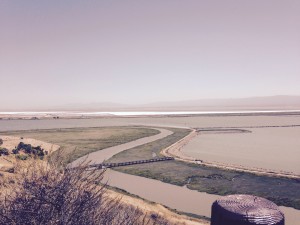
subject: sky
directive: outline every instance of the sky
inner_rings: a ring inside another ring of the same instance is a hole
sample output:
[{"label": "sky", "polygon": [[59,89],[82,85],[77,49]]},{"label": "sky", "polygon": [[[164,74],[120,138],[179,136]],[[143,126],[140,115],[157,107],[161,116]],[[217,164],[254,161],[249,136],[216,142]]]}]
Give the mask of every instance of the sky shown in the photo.
[{"label": "sky", "polygon": [[300,0],[294,0],[167,0],[136,1],[126,0],[118,1],[106,0],[0,0],[0,103],[3,108],[49,107],[75,103],[112,102],[130,104],[214,98],[238,98],[256,96],[289,95],[300,95]]}]

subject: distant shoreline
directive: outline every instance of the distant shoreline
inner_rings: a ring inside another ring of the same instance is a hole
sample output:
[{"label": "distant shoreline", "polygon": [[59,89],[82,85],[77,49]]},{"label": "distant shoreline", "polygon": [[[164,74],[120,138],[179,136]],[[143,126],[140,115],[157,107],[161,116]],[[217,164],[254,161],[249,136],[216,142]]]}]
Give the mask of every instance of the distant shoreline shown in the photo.
[{"label": "distant shoreline", "polygon": [[41,112],[35,111],[13,112],[0,112],[0,118],[4,118],[11,119],[15,118],[22,119],[30,119],[52,118],[56,119],[63,118],[84,118],[107,117],[128,117],[161,116],[215,116],[242,115],[246,116],[249,115],[272,115],[276,114],[289,115],[300,115],[300,109],[298,110],[243,110],[221,111],[108,111],[104,112],[98,111],[93,112],[83,111],[39,111]]}]

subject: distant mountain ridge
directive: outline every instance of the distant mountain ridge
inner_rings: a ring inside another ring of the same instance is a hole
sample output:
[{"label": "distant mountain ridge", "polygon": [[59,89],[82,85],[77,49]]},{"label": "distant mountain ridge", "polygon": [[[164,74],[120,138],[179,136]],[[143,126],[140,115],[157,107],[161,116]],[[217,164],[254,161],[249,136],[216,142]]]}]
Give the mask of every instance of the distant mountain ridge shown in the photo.
[{"label": "distant mountain ridge", "polygon": [[179,111],[192,110],[207,111],[212,110],[216,111],[221,110],[261,110],[284,109],[289,110],[296,109],[300,109],[300,96],[286,96],[283,95],[279,96],[258,97],[242,98],[220,99],[205,99],[193,100],[166,102],[161,102],[142,104],[122,104],[106,102],[100,103],[83,104],[79,105],[73,104],[72,106],[62,108],[63,110],[94,111]]},{"label": "distant mountain ridge", "polygon": [[277,107],[282,108],[280,107],[287,108],[300,108],[300,96],[286,96],[281,95],[281,96],[258,97],[242,98],[218,99],[206,99],[192,100],[172,102],[166,102],[147,104],[143,106],[152,107],[171,107],[206,108],[224,108],[222,107],[230,108],[243,107],[264,108],[268,108],[268,107],[272,108]]},{"label": "distant mountain ridge", "polygon": [[[122,104],[109,102],[105,102],[81,104],[69,104],[48,108],[50,107],[45,107],[25,109],[15,109],[10,111],[31,111],[100,111],[104,112],[115,111],[221,111],[228,110],[226,111],[237,110],[300,110],[300,96],[296,96],[278,95],[280,96],[256,97],[243,98],[213,99],[201,99],[197,100],[175,101],[160,102],[140,104]],[[4,109],[0,111],[9,111]]]},{"label": "distant mountain ridge", "polygon": [[146,104],[142,107],[152,110],[158,109],[166,111],[180,110],[201,111],[220,111],[243,110],[293,110],[300,109],[300,96],[272,96],[268,97],[261,97],[243,98],[221,99],[206,99],[192,100],[172,102],[164,102],[158,103]]}]

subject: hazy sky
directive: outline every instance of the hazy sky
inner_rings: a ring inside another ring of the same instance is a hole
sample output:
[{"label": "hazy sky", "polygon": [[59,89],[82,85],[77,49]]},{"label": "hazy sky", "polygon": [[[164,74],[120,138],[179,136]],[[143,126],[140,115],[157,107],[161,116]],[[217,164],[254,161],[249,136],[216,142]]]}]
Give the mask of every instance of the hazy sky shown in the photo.
[{"label": "hazy sky", "polygon": [[207,98],[217,98],[280,95],[300,95],[300,0],[282,0],[173,0],[123,1],[106,0],[0,0],[0,104],[8,108],[28,106],[48,106],[75,103],[107,102],[134,103]]}]

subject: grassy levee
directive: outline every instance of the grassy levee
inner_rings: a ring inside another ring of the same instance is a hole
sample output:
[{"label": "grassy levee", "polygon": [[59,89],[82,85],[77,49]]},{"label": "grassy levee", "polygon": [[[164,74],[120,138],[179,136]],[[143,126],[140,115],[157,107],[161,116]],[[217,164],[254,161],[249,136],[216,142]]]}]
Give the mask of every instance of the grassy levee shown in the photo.
[{"label": "grassy levee", "polygon": [[66,159],[66,163],[71,162],[81,157],[90,153],[110,147],[136,140],[140,138],[151,136],[159,133],[159,131],[154,129],[142,127],[96,127],[92,128],[77,128],[55,129],[33,130],[4,132],[0,132],[0,134],[5,135],[18,136],[32,138],[60,145],[62,151],[59,153]]},{"label": "grassy levee", "polygon": [[[145,177],[159,180],[164,182],[182,186],[186,185],[190,189],[196,190],[212,194],[224,195],[233,194],[251,194],[267,198],[280,205],[296,208],[300,210],[300,180],[294,179],[260,176],[248,173],[225,170],[177,161],[165,161],[152,164],[143,164],[113,168],[117,171]],[[179,140],[190,132],[185,129],[166,128],[173,131],[173,134],[163,139],[127,150],[120,153],[108,160],[108,162],[120,162],[151,158],[153,153],[159,154],[161,150]]]},{"label": "grassy levee", "polygon": [[151,159],[153,156],[154,152],[157,156],[161,156],[161,153],[160,155],[161,150],[171,145],[184,137],[191,132],[190,131],[189,129],[188,129],[166,128],[169,130],[173,132],[175,132],[174,133],[162,139],[152,142],[127,150],[121,152],[117,154],[105,162],[110,162],[114,163],[130,161],[138,160]]},{"label": "grassy levee", "polygon": [[[252,174],[225,170],[177,161],[166,161],[147,164],[143,164],[113,168],[116,170],[122,172],[154,179],[160,180],[164,182],[182,186],[186,185],[188,188],[213,194],[225,195],[238,193],[245,194],[252,194],[270,199],[280,205],[287,206],[300,209],[300,180],[294,179],[260,176]],[[21,136],[40,140],[60,145],[64,150],[64,157],[68,158],[68,163],[89,153],[145,137],[160,133],[156,130],[143,127],[102,127],[100,128],[82,128],[60,129],[2,132],[0,134],[6,135]],[[188,134],[191,131],[187,129],[171,128],[165,128],[174,132],[174,133],[162,139],[121,152],[111,158],[106,162],[121,162],[138,160],[151,159],[154,153],[160,157],[160,151],[176,142]]]}]

